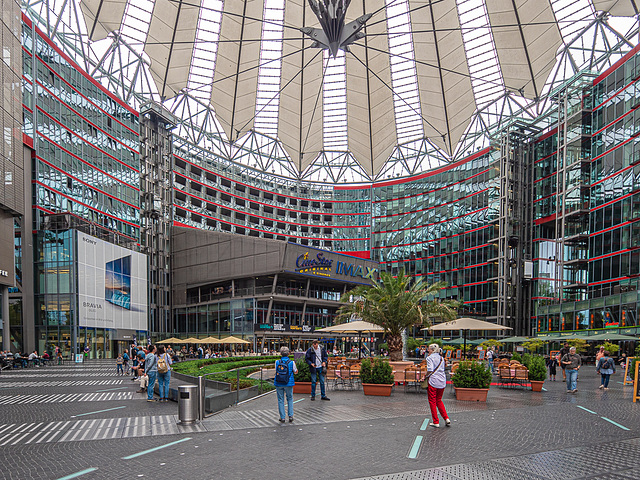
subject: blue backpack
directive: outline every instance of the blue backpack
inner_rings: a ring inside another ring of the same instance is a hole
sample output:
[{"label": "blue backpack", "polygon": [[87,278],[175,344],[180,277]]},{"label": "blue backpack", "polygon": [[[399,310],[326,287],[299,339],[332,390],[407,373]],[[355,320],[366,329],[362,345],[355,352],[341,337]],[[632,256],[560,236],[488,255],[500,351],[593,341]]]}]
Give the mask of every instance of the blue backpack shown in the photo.
[{"label": "blue backpack", "polygon": [[277,362],[276,370],[275,379],[274,383],[286,386],[289,382],[291,371],[289,365],[291,362],[291,360],[287,360],[286,363],[281,360]]}]

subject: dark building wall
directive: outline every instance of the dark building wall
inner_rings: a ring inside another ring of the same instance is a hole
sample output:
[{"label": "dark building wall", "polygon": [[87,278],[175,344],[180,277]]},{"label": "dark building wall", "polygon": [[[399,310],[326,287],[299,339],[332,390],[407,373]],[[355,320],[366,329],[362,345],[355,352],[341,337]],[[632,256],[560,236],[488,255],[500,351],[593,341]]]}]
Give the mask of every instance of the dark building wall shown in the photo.
[{"label": "dark building wall", "polygon": [[0,142],[0,209],[8,211],[14,214],[20,214],[24,212],[23,191],[22,136],[22,101],[21,86],[22,68],[20,6],[20,2],[15,0],[2,0],[2,15],[0,25],[0,37],[2,41],[3,54],[0,63],[0,77],[2,81],[2,95],[0,103],[0,124],[2,135]]},{"label": "dark building wall", "polygon": [[173,296],[175,305],[186,304],[186,289],[190,286],[226,280],[241,277],[266,275],[280,271],[287,244],[280,241],[238,236],[231,234],[186,228],[174,227],[172,239],[173,249]]}]

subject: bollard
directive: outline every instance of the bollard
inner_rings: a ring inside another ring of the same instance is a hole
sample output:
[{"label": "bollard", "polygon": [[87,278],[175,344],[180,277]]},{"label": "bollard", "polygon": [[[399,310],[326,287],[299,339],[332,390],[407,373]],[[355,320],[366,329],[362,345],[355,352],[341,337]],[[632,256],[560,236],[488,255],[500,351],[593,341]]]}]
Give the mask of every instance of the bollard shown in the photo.
[{"label": "bollard", "polygon": [[236,393],[236,406],[239,402],[239,388],[240,370],[238,369],[236,370],[237,374]]},{"label": "bollard", "polygon": [[199,408],[198,412],[199,420],[203,420],[205,417],[205,376],[199,376],[198,379]]},{"label": "bollard", "polygon": [[180,423],[185,424],[194,423],[198,418],[198,387],[194,385],[184,385],[182,386],[178,386],[178,418]]}]

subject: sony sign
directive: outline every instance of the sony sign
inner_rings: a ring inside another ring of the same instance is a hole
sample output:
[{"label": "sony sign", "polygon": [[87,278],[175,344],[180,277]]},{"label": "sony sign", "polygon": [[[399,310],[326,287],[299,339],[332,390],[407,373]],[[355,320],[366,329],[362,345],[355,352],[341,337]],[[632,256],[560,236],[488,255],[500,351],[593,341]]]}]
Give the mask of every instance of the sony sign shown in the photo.
[{"label": "sony sign", "polygon": [[147,330],[147,257],[139,253],[82,233],[78,231],[78,280],[79,326],[132,330]]}]

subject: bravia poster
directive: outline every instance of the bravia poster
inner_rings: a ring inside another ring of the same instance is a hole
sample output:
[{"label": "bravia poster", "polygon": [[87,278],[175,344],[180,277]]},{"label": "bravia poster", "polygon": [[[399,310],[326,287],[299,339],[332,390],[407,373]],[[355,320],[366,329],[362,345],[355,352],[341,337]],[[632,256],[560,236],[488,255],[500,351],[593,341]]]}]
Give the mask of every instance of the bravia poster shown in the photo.
[{"label": "bravia poster", "polygon": [[78,231],[78,281],[79,303],[79,325],[88,327],[147,330],[147,259],[145,255],[104,241]]}]

